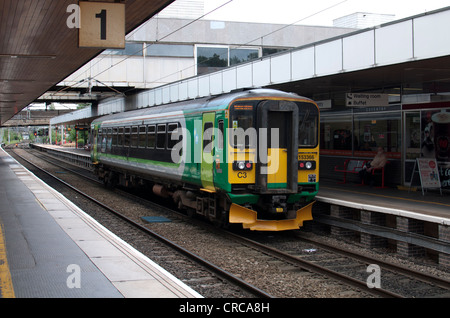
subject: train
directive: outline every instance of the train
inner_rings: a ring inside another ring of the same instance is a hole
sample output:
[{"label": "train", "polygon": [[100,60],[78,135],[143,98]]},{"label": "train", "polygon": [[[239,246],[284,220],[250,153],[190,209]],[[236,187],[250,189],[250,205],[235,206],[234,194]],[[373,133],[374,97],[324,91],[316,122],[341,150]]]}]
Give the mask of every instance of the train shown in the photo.
[{"label": "train", "polygon": [[312,220],[312,206],[319,187],[319,108],[313,100],[295,94],[272,89],[245,89],[223,94],[108,115],[95,119],[91,124],[91,157],[96,175],[108,186],[136,186],[173,201],[179,209],[184,210],[190,215],[200,215],[221,227],[240,223],[244,229],[256,231],[280,231],[300,229],[305,221]]}]

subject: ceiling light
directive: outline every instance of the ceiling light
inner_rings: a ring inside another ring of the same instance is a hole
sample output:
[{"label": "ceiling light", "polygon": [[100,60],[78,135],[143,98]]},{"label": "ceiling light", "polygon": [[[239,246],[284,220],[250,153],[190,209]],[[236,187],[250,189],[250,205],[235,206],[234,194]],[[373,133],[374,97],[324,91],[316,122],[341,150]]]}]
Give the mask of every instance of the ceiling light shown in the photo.
[{"label": "ceiling light", "polygon": [[48,59],[55,59],[56,57],[56,55],[38,55],[28,54],[30,55],[24,54],[0,54],[0,58],[11,58],[15,59],[20,58],[29,58]]}]

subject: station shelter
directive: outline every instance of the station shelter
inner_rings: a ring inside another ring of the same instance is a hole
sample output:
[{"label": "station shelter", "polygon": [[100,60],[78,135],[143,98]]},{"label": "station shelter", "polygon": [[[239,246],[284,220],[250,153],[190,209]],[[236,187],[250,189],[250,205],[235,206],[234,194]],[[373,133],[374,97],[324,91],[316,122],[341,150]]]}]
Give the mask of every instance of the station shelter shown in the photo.
[{"label": "station shelter", "polygon": [[335,175],[334,168],[348,158],[368,160],[374,157],[379,146],[384,147],[390,162],[386,167],[386,183],[392,185],[417,185],[420,180],[417,175],[412,174],[418,172],[418,167],[414,168],[417,158],[429,158],[436,159],[442,189],[450,189],[450,147],[449,143],[450,127],[450,86],[437,82],[428,82],[411,85],[395,87],[356,93],[341,94],[340,99],[319,101],[321,108],[321,127],[320,140],[322,177],[329,177],[340,178]]}]

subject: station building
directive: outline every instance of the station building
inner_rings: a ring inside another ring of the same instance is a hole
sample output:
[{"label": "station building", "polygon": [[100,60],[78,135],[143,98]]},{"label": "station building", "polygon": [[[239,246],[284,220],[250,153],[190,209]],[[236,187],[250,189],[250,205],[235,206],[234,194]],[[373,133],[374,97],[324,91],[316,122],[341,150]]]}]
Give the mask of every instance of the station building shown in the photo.
[{"label": "station building", "polygon": [[[175,102],[205,96],[221,94],[237,89],[257,87],[274,88],[297,93],[317,101],[321,109],[320,156],[321,178],[341,179],[333,168],[349,158],[371,159],[375,154],[377,147],[382,146],[387,152],[390,162],[386,169],[386,183],[391,186],[411,184],[416,158],[427,157],[437,159],[442,188],[450,189],[450,137],[450,37],[445,31],[450,28],[450,7],[360,30],[342,28],[298,27],[308,31],[295,33],[291,30],[287,39],[307,38],[301,43],[276,43],[282,36],[273,34],[274,42],[269,42],[264,36],[258,44],[250,45],[249,39],[257,39],[253,24],[237,25],[228,22],[204,21],[197,26],[206,32],[177,32],[164,38],[170,43],[162,44],[155,37],[147,40],[157,45],[148,47],[145,54],[153,57],[159,66],[176,67],[163,82],[150,78],[148,82],[157,86],[130,96],[103,100],[95,107],[53,119],[51,124],[73,123],[111,113]],[[127,38],[133,43],[144,40],[143,36],[153,35],[163,30],[161,19],[141,28]],[[232,34],[246,34],[246,39],[221,41],[212,38],[217,30],[224,32],[219,38]],[[183,21],[166,21],[168,30],[177,30],[176,22],[183,26]],[[175,65],[184,59],[191,59],[185,66]],[[199,57],[204,55],[212,65],[205,64]],[[270,55],[264,53],[266,49],[280,51]],[[174,56],[157,56],[169,54],[161,52],[179,52]],[[175,45],[176,51],[168,50],[167,45]],[[262,34],[272,34],[266,28]],[[143,59],[143,63],[152,63]]]}]

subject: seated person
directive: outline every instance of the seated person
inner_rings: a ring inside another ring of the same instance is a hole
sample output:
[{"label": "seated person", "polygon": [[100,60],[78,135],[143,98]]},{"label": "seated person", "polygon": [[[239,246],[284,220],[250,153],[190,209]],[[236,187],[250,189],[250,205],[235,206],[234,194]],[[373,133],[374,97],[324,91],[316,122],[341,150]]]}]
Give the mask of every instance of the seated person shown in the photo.
[{"label": "seated person", "polygon": [[373,169],[380,169],[384,167],[386,165],[387,161],[387,157],[383,147],[378,147],[378,151],[372,161],[368,162],[364,168],[359,172],[361,179],[366,184],[368,184],[373,185],[374,183],[372,172]]}]

